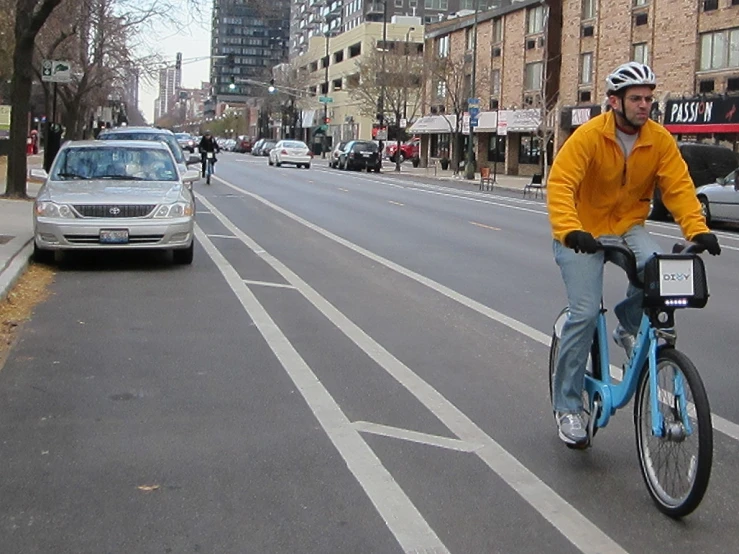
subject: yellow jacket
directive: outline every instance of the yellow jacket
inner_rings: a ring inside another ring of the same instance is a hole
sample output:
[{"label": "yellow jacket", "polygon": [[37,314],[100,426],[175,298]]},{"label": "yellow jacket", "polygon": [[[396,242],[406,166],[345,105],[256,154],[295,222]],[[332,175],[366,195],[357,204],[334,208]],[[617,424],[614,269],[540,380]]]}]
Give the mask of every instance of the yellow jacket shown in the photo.
[{"label": "yellow jacket", "polygon": [[547,181],[547,205],[554,238],[563,243],[567,233],[576,230],[586,230],[596,238],[603,235],[621,235],[634,225],[644,224],[649,212],[655,186],[659,186],[664,204],[671,212],[688,240],[701,233],[709,232],[696,197],[694,185],[674,139],[664,127],[650,120],[642,127],[630,155],[626,161],[615,133],[615,117],[612,111],[592,119],[577,129],[558,152]]}]

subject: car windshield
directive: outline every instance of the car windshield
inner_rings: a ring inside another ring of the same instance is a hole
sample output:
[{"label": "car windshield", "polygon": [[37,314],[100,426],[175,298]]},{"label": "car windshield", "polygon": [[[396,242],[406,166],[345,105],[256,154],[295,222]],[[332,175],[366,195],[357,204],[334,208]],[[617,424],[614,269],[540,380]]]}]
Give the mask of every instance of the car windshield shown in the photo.
[{"label": "car windshield", "polygon": [[77,148],[68,148],[61,151],[52,171],[51,179],[59,181],[100,179],[107,180],[162,181],[177,181],[179,177],[177,169],[168,153],[164,150],[144,148],[119,148],[81,147]]},{"label": "car windshield", "polygon": [[376,152],[378,151],[378,147],[376,144],[367,142],[362,142],[360,143],[355,143],[351,149],[355,152],[365,151]]},{"label": "car windshield", "polygon": [[185,163],[185,159],[184,154],[176,138],[173,134],[164,133],[134,132],[116,132],[114,133],[102,133],[98,138],[101,140],[140,140],[164,142],[169,147],[178,163]]},{"label": "car windshield", "polygon": [[304,142],[296,141],[285,141],[281,144],[284,148],[303,149],[307,149],[307,147]]}]

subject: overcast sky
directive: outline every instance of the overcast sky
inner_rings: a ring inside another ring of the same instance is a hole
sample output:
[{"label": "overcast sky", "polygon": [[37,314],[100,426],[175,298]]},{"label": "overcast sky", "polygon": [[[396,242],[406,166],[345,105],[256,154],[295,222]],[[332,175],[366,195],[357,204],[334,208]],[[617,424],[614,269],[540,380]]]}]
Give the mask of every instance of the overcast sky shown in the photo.
[{"label": "overcast sky", "polygon": [[[175,29],[162,29],[162,35],[151,42],[151,47],[157,52],[169,63],[174,65],[176,53],[181,52],[183,57],[182,76],[182,86],[186,88],[199,88],[201,83],[209,80],[210,32],[210,13],[208,9],[200,21],[188,21],[189,17],[183,7],[183,14],[180,25]],[[148,87],[142,82],[139,93],[139,107],[149,123],[153,123],[154,102],[158,94],[156,82]],[[187,61],[195,58],[207,58],[201,61]],[[184,5],[186,0],[180,0]]]}]

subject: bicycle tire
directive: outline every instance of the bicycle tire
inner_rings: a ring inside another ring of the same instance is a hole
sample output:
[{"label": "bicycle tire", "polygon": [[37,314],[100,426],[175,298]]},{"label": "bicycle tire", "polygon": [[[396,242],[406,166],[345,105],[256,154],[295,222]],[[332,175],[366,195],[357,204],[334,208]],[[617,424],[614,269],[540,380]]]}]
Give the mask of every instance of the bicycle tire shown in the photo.
[{"label": "bicycle tire", "polygon": [[[677,437],[653,437],[651,433],[651,408],[649,372],[646,365],[641,374],[634,404],[634,418],[637,450],[641,472],[650,495],[660,511],[673,518],[681,518],[693,512],[701,502],[708,487],[712,468],[713,446],[713,433],[709,401],[703,383],[695,366],[686,355],[670,347],[662,347],[657,356],[658,382],[662,391],[660,376],[664,369],[673,367],[682,374],[686,393],[686,407],[694,432],[680,439],[680,433],[684,431],[678,412],[680,407],[676,406],[675,395],[670,393],[660,394],[661,399],[673,399],[672,406],[662,400],[661,406],[667,405],[670,413],[664,414],[666,429],[670,424]],[[665,478],[682,477],[681,469],[685,470],[688,477],[688,489],[677,496],[673,487],[667,485],[658,474],[662,468],[656,467],[650,443],[655,444],[658,455],[665,445],[676,445],[668,448],[666,457],[668,465]],[[695,435],[697,429],[698,439],[690,441],[698,448],[696,454],[687,459],[687,468],[679,467],[681,459],[676,449]]]},{"label": "bicycle tire", "polygon": [[[600,379],[600,353],[598,341],[597,329],[595,330],[591,348],[591,352],[586,367],[586,373],[591,375],[596,379]],[[549,357],[549,387],[550,401],[553,406],[553,381],[560,340],[555,329],[552,335]],[[583,391],[583,402],[584,410],[588,418],[591,416],[592,402],[585,391]],[[567,307],[558,314],[557,320],[569,311]],[[598,427],[594,425],[593,436],[597,433]]]}]

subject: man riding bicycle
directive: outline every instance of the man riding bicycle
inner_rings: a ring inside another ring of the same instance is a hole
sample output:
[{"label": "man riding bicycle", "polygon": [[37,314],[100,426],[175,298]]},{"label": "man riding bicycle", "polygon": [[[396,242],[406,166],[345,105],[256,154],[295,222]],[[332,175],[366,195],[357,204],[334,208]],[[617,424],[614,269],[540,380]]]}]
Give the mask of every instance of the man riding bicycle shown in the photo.
[{"label": "man riding bicycle", "polygon": [[204,178],[206,174],[207,152],[213,153],[212,163],[214,167],[216,162],[215,154],[216,152],[220,153],[220,148],[215,138],[211,135],[210,131],[206,130],[198,145],[199,151],[201,153],[202,167],[202,175]]},{"label": "man riding bicycle", "polygon": [[[659,186],[664,203],[671,212],[686,238],[701,245],[713,256],[721,253],[717,237],[709,231],[696,196],[694,185],[674,139],[665,128],[649,118],[656,81],[655,75],[648,66],[634,61],[618,67],[606,80],[609,111],[580,126],[565,143],[555,158],[547,183],[547,200],[555,260],[560,269],[567,293],[570,315],[563,328],[552,388],[552,394],[559,437],[568,444],[582,445],[588,440],[584,426],[582,395],[585,370],[602,298],[604,254],[598,250],[597,237],[608,235],[620,236],[634,253],[640,274],[650,256],[662,250],[644,228],[655,186]],[[642,315],[643,291],[629,285],[625,299],[614,308],[619,324],[613,334],[614,340],[630,354]]]}]

